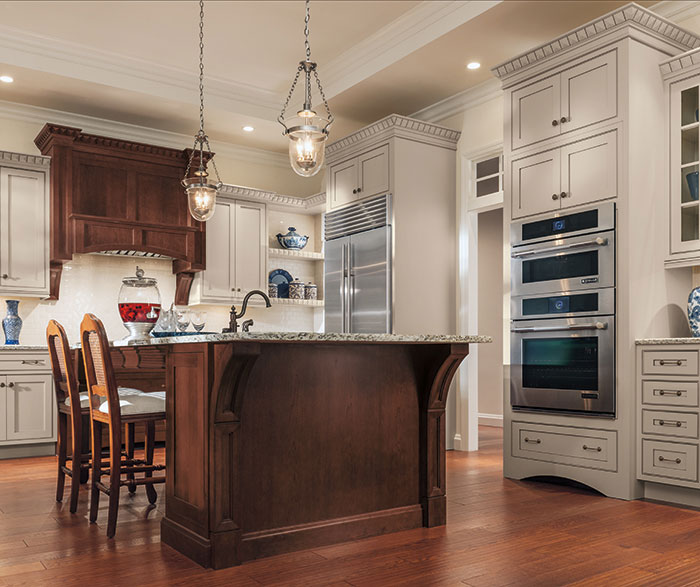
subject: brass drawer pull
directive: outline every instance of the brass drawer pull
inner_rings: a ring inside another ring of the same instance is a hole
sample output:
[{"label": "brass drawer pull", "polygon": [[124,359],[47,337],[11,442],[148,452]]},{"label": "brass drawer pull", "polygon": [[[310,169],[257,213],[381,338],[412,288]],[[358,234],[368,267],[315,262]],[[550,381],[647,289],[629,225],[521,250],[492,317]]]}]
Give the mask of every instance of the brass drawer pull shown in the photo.
[{"label": "brass drawer pull", "polygon": [[600,452],[602,451],[602,448],[600,446],[596,447],[590,447],[584,444],[583,446],[583,450],[593,451]]},{"label": "brass drawer pull", "polygon": [[[661,462],[663,462],[670,459],[665,459],[663,456],[659,456],[658,459]],[[680,464],[681,463],[681,459],[679,458],[675,458],[677,459],[674,459],[676,464]]]},{"label": "brass drawer pull", "polygon": [[683,361],[681,360],[675,360],[671,361],[663,360],[659,360],[659,364],[660,366],[671,365],[682,366]]},{"label": "brass drawer pull", "polygon": [[659,426],[670,426],[681,427],[683,422],[679,421],[673,421],[657,420]]},{"label": "brass drawer pull", "polygon": [[23,360],[22,359],[21,364],[28,365],[43,365],[45,361],[41,360]]},{"label": "brass drawer pull", "polygon": [[678,390],[654,390],[656,393],[657,391],[660,396],[663,396],[667,394],[673,395],[674,393],[677,397],[681,397],[684,391]]},{"label": "brass drawer pull", "polygon": [[538,439],[531,439],[527,437],[525,437],[523,442],[535,444],[539,444],[541,443],[541,439],[537,438]]}]

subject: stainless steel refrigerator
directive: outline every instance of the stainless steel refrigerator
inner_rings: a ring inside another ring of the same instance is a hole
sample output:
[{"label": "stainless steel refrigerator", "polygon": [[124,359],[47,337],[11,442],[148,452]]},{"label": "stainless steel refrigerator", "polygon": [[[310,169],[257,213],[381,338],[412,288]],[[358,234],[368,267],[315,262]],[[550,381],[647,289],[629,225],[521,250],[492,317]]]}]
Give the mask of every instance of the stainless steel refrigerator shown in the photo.
[{"label": "stainless steel refrigerator", "polygon": [[392,329],[392,293],[391,288],[392,232],[389,195],[385,195],[352,205],[326,214],[324,219],[325,245],[325,273],[324,277],[325,313],[325,331],[344,333],[390,333]]}]

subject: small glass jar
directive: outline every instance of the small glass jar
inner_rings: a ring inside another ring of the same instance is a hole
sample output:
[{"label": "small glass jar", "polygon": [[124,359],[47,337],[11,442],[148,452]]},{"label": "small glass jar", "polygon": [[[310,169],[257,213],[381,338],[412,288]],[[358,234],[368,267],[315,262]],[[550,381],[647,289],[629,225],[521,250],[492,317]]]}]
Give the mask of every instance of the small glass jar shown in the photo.
[{"label": "small glass jar", "polygon": [[137,266],[135,276],[123,277],[118,299],[118,307],[120,316],[124,325],[130,333],[124,340],[147,340],[157,321],[161,310],[161,300],[156,279],[144,276],[144,271]]},{"label": "small glass jar", "polygon": [[296,277],[289,285],[289,298],[297,300],[303,300],[305,293],[305,284]]},{"label": "small glass jar", "polygon": [[313,282],[308,282],[305,287],[304,297],[308,300],[316,300],[318,295],[318,290],[317,285],[312,283]]}]

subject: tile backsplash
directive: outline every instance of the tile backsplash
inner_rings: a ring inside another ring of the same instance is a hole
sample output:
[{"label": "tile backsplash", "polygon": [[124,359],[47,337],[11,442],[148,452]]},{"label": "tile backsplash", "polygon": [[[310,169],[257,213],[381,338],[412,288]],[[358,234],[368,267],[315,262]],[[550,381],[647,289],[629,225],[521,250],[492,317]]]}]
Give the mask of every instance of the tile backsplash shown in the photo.
[{"label": "tile backsplash", "polygon": [[[78,340],[80,323],[85,312],[93,313],[103,321],[110,339],[121,339],[128,334],[120,320],[117,308],[117,300],[122,278],[134,274],[137,265],[144,269],[146,276],[157,278],[163,307],[168,308],[174,299],[176,281],[170,261],[125,257],[115,257],[88,254],[75,256],[71,262],[64,265],[59,300],[51,301],[20,297],[19,313],[24,323],[20,337],[20,344],[45,345],[45,331],[48,320],[55,319],[63,324],[71,342]],[[321,329],[322,310],[303,307],[279,306],[269,308],[249,306],[245,317],[255,319],[254,331],[317,331]],[[202,306],[196,307],[207,312],[206,331],[219,331],[228,325],[230,308],[223,306]],[[6,312],[3,302],[0,307],[0,319]],[[298,275],[307,280],[313,279],[312,275]],[[1,337],[0,344],[5,341]]]}]

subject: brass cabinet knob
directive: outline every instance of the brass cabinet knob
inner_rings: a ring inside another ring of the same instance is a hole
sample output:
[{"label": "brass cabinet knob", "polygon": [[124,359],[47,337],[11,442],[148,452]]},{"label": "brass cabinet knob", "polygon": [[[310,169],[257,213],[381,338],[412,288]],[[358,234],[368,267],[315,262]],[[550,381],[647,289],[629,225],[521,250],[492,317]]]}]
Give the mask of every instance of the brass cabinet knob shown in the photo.
[{"label": "brass cabinet knob", "polygon": [[563,199],[567,197],[568,197],[568,196],[567,192],[561,192],[560,197]]},{"label": "brass cabinet knob", "polygon": [[559,121],[555,119],[556,120],[552,120],[552,126],[556,127],[557,125],[558,127]]},{"label": "brass cabinet knob", "polygon": [[6,385],[3,381],[1,384],[0,382],[0,388],[2,388],[6,387]]},{"label": "brass cabinet knob", "polygon": [[9,277],[9,275],[5,273],[1,275],[2,279],[8,279]]},{"label": "brass cabinet knob", "polygon": [[559,196],[557,194],[553,194],[552,196],[552,200],[558,200]]},{"label": "brass cabinet knob", "polygon": [[13,388],[15,384],[12,382],[11,381],[8,385],[8,387]]},{"label": "brass cabinet knob", "polygon": [[562,117],[560,120],[560,121],[562,124],[568,122],[568,121],[567,117]]}]

